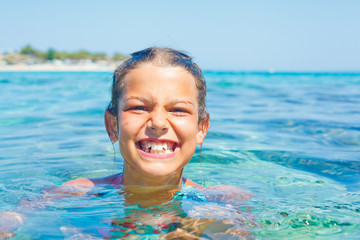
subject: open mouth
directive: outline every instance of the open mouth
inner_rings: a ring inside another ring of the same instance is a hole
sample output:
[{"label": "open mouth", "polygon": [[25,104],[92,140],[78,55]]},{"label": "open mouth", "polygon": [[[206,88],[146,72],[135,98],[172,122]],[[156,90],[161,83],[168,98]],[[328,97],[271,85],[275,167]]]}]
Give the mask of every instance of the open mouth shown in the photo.
[{"label": "open mouth", "polygon": [[173,153],[178,145],[177,143],[170,141],[161,141],[145,140],[141,140],[136,143],[137,147],[143,151],[143,152],[151,154],[169,154]]}]

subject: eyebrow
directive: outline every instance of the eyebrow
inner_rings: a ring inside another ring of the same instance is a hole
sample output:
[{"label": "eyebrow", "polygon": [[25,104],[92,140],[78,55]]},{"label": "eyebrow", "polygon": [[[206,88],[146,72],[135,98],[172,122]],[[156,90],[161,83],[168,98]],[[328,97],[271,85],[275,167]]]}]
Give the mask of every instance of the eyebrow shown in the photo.
[{"label": "eyebrow", "polygon": [[[147,103],[153,103],[153,101],[151,100],[149,100],[143,97],[135,96],[131,96],[126,99],[125,98],[125,102],[129,101],[130,100],[137,100]],[[170,104],[189,104],[194,105],[194,103],[190,101],[186,100],[173,100],[175,101],[171,101]]]},{"label": "eyebrow", "polygon": [[193,102],[189,101],[181,100],[176,100],[170,103],[174,104],[181,103],[194,105]]},{"label": "eyebrow", "polygon": [[142,97],[135,96],[131,96],[127,98],[126,97],[125,102],[126,102],[130,100],[138,100],[144,102],[152,102],[152,101]]}]

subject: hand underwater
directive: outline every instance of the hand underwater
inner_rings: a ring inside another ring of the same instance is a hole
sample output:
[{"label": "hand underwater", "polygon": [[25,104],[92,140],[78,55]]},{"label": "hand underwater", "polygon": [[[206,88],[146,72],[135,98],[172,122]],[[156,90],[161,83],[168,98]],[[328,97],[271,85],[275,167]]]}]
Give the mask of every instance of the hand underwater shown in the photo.
[{"label": "hand underwater", "polygon": [[24,223],[24,216],[20,214],[13,212],[7,211],[9,212],[4,212],[0,213],[0,240],[3,240],[14,236],[16,235],[12,232],[14,231],[21,225]]}]

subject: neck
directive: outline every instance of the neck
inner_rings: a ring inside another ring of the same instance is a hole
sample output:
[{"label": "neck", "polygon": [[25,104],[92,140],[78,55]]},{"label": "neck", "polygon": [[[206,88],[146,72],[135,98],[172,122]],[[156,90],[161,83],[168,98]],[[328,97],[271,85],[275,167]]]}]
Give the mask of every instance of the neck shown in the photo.
[{"label": "neck", "polygon": [[183,169],[180,170],[168,176],[150,176],[139,172],[135,170],[135,169],[125,162],[124,164],[123,177],[122,184],[126,186],[135,186],[154,187],[173,186],[177,186],[181,185],[182,181],[182,175]]}]

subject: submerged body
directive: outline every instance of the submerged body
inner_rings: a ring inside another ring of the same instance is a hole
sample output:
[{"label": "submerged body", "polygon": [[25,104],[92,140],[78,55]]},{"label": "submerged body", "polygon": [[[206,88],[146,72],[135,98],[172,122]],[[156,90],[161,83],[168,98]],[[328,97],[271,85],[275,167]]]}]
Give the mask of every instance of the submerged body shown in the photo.
[{"label": "submerged body", "polygon": [[[107,187],[97,186],[93,187],[85,196],[93,195],[115,205],[108,216],[97,220],[92,219],[88,222],[89,226],[85,227],[81,225],[77,227],[76,222],[72,225],[77,229],[72,229],[69,236],[83,238],[101,237],[115,239],[145,237],[148,239],[166,239],[170,238],[181,239],[198,239],[201,237],[233,237],[237,235],[246,236],[246,238],[252,238],[249,229],[254,219],[250,212],[240,210],[239,206],[246,207],[246,200],[250,195],[244,195],[244,192],[232,192],[233,196],[227,196],[224,201],[224,195],[216,195],[221,192],[222,186],[211,188],[204,188],[197,186],[190,186],[187,184],[196,185],[195,183],[184,179],[182,186],[167,186],[153,187],[131,186],[115,185],[122,179],[120,174],[115,179],[114,184],[111,188]],[[224,214],[228,215],[224,221]],[[67,184],[62,187],[70,187]],[[241,224],[245,222],[250,224]]]}]

